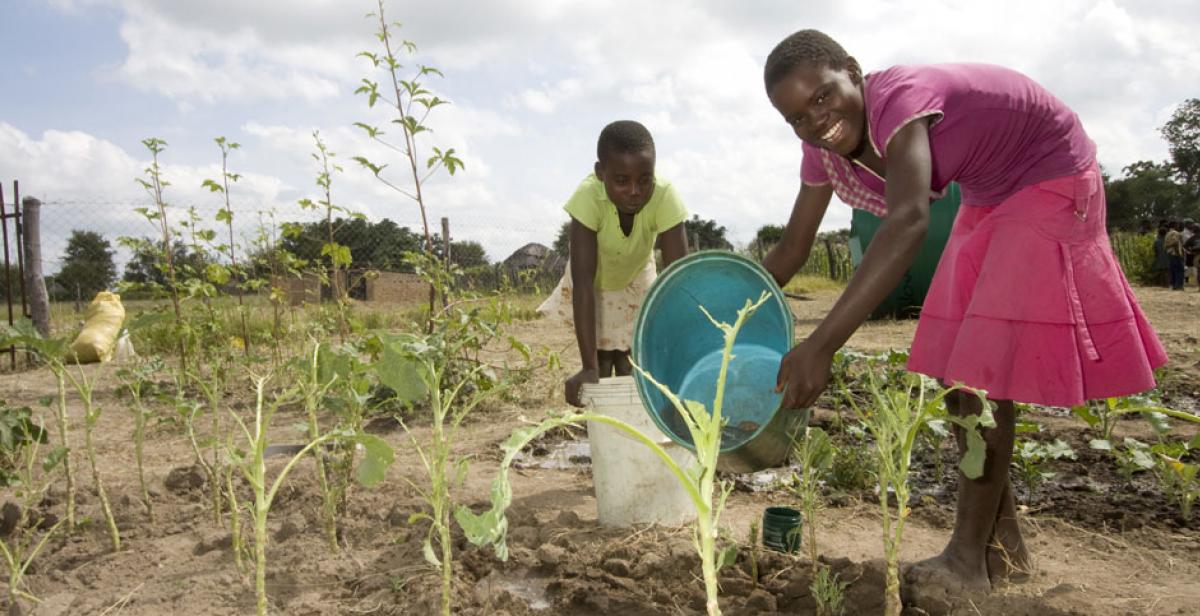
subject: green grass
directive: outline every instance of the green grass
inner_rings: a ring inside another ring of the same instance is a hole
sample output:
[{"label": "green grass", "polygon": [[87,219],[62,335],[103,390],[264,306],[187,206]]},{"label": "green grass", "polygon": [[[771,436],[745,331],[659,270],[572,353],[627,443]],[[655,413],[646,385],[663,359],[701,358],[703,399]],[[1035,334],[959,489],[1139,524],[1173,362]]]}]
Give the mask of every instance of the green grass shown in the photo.
[{"label": "green grass", "polygon": [[801,274],[792,278],[784,288],[784,291],[796,294],[802,294],[826,291],[839,291],[844,290],[846,283],[828,278],[829,277]]},{"label": "green grass", "polygon": [[[427,303],[419,300],[399,303],[353,302],[348,313],[357,330],[411,330],[425,321]],[[284,340],[304,339],[297,333],[332,327],[332,304],[326,302],[322,304],[305,304],[298,306],[282,306],[279,311]],[[244,298],[248,316],[247,323],[253,346],[261,348],[272,344],[274,308],[265,296],[248,296]],[[86,315],[87,303],[82,304],[80,312],[75,311],[73,302],[53,302],[51,306],[51,326],[55,335],[73,337],[81,328]],[[134,337],[134,348],[142,355],[173,355],[177,349],[168,327],[152,327]],[[225,296],[214,299],[213,306],[223,331],[230,335],[230,344],[240,344],[241,324],[236,296]],[[511,318],[516,321],[537,319],[536,308],[544,298],[533,294],[507,296]],[[169,309],[169,298],[121,300],[126,312],[126,325],[143,312],[158,309]],[[206,319],[206,311],[198,300],[187,300],[185,308],[197,318]],[[485,297],[477,304],[490,315],[492,307]]]}]

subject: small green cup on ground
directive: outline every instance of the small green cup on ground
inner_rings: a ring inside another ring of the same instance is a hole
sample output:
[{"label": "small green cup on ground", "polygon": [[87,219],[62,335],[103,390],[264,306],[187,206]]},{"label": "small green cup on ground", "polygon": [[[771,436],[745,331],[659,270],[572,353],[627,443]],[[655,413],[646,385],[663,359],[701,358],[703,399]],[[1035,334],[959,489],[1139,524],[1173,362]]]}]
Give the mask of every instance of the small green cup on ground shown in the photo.
[{"label": "small green cup on ground", "polygon": [[764,511],[762,525],[762,542],[765,547],[778,551],[790,553],[797,553],[801,546],[802,514],[797,510],[786,507],[769,507]]}]

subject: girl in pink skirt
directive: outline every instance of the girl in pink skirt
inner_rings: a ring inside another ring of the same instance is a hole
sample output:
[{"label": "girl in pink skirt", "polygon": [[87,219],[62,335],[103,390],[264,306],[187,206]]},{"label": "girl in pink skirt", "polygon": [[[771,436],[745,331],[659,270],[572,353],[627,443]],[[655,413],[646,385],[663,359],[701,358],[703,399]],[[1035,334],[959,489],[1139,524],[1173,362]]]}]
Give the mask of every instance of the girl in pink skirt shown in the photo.
[{"label": "girl in pink skirt", "polygon": [[[970,481],[960,474],[956,525],[942,554],[913,566],[908,577],[916,583],[938,580],[974,590],[990,589],[990,578],[1026,573],[1031,565],[1017,522],[1009,470],[1014,438],[1014,401],[1063,407],[1154,388],[1153,370],[1166,362],[1166,354],[1146,320],[1112,254],[1105,228],[1105,199],[1094,147],[1074,112],[1027,76],[1001,67],[978,64],[897,66],[867,75],[834,39],[807,29],[786,38],[770,53],[763,73],[768,97],[803,144],[800,190],[782,240],[763,263],[781,285],[787,282],[807,259],[820,222],[834,193],[847,204],[886,217],[845,291],[817,329],[783,358],[777,380],[785,408],[809,407],[828,383],[833,355],[900,281],[915,257],[928,228],[930,204],[953,180],[961,185],[962,204],[921,313],[907,366],[911,370],[985,391],[995,404],[996,427],[985,431],[987,462],[983,476]],[[975,396],[959,395],[947,400],[953,414],[979,414]]]}]

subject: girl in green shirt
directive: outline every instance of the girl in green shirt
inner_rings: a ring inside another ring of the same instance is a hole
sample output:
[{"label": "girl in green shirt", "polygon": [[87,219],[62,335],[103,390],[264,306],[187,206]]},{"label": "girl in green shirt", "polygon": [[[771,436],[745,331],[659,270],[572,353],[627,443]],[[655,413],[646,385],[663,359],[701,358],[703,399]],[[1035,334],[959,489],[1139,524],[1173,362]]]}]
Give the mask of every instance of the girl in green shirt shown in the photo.
[{"label": "girl in green shirt", "polygon": [[687,253],[683,221],[688,217],[679,196],[670,183],[655,177],[656,152],[651,134],[642,124],[632,121],[615,121],[604,128],[599,136],[594,173],[585,178],[564,207],[571,217],[569,268],[553,294],[538,308],[544,314],[554,314],[573,322],[583,368],[565,381],[566,402],[581,407],[580,391],[584,383],[597,383],[600,378],[629,375],[632,371],[629,355],[632,330],[638,307],[655,275],[654,247],[658,240],[666,266]]}]

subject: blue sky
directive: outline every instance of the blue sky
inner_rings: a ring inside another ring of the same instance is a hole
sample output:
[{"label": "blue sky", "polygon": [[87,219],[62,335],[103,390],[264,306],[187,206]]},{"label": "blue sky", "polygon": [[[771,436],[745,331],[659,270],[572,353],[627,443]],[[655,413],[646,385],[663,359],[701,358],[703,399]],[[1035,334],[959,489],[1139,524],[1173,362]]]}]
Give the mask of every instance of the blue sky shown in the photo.
[{"label": "blue sky", "polygon": [[[785,222],[798,186],[799,145],[761,92],[761,60],[780,38],[801,27],[818,27],[833,35],[870,70],[904,62],[981,61],[1009,65],[1036,78],[1079,112],[1111,173],[1138,159],[1164,159],[1167,151],[1156,130],[1200,82],[1200,7],[1186,0],[973,3],[911,0],[823,3],[776,0],[690,0],[578,2],[567,0],[445,0],[434,3],[388,3],[389,16],[404,21],[403,35],[420,45],[416,61],[440,67],[446,76],[430,85],[453,104],[434,113],[431,145],[456,148],[468,166],[462,175],[435,178],[427,191],[433,217],[449,216],[456,238],[480,240],[496,260],[528,241],[550,242],[563,219],[561,205],[592,166],[596,133],[606,122],[623,117],[644,121],[657,138],[660,174],[674,181],[690,210],[727,226],[734,243],[746,243],[761,224]],[[240,229],[248,231],[255,211],[273,207],[281,218],[300,218],[297,199],[314,196],[311,131],[319,129],[346,170],[334,179],[334,200],[371,216],[415,224],[417,210],[349,161],[354,155],[387,156],[350,125],[354,122],[384,123],[353,91],[370,66],[353,54],[373,47],[372,24],[362,17],[375,2],[354,0],[6,0],[0,50],[0,181],[46,200],[47,253],[56,254],[70,228],[93,228],[110,237],[150,232],[131,210],[146,200],[133,181],[149,160],[140,140],[156,135],[170,144],[164,156],[171,204],[215,211],[218,202],[198,186],[218,173],[217,135],[242,143],[230,166],[245,177],[232,191]],[[847,226],[850,210],[835,204],[824,221],[827,229]]]}]

